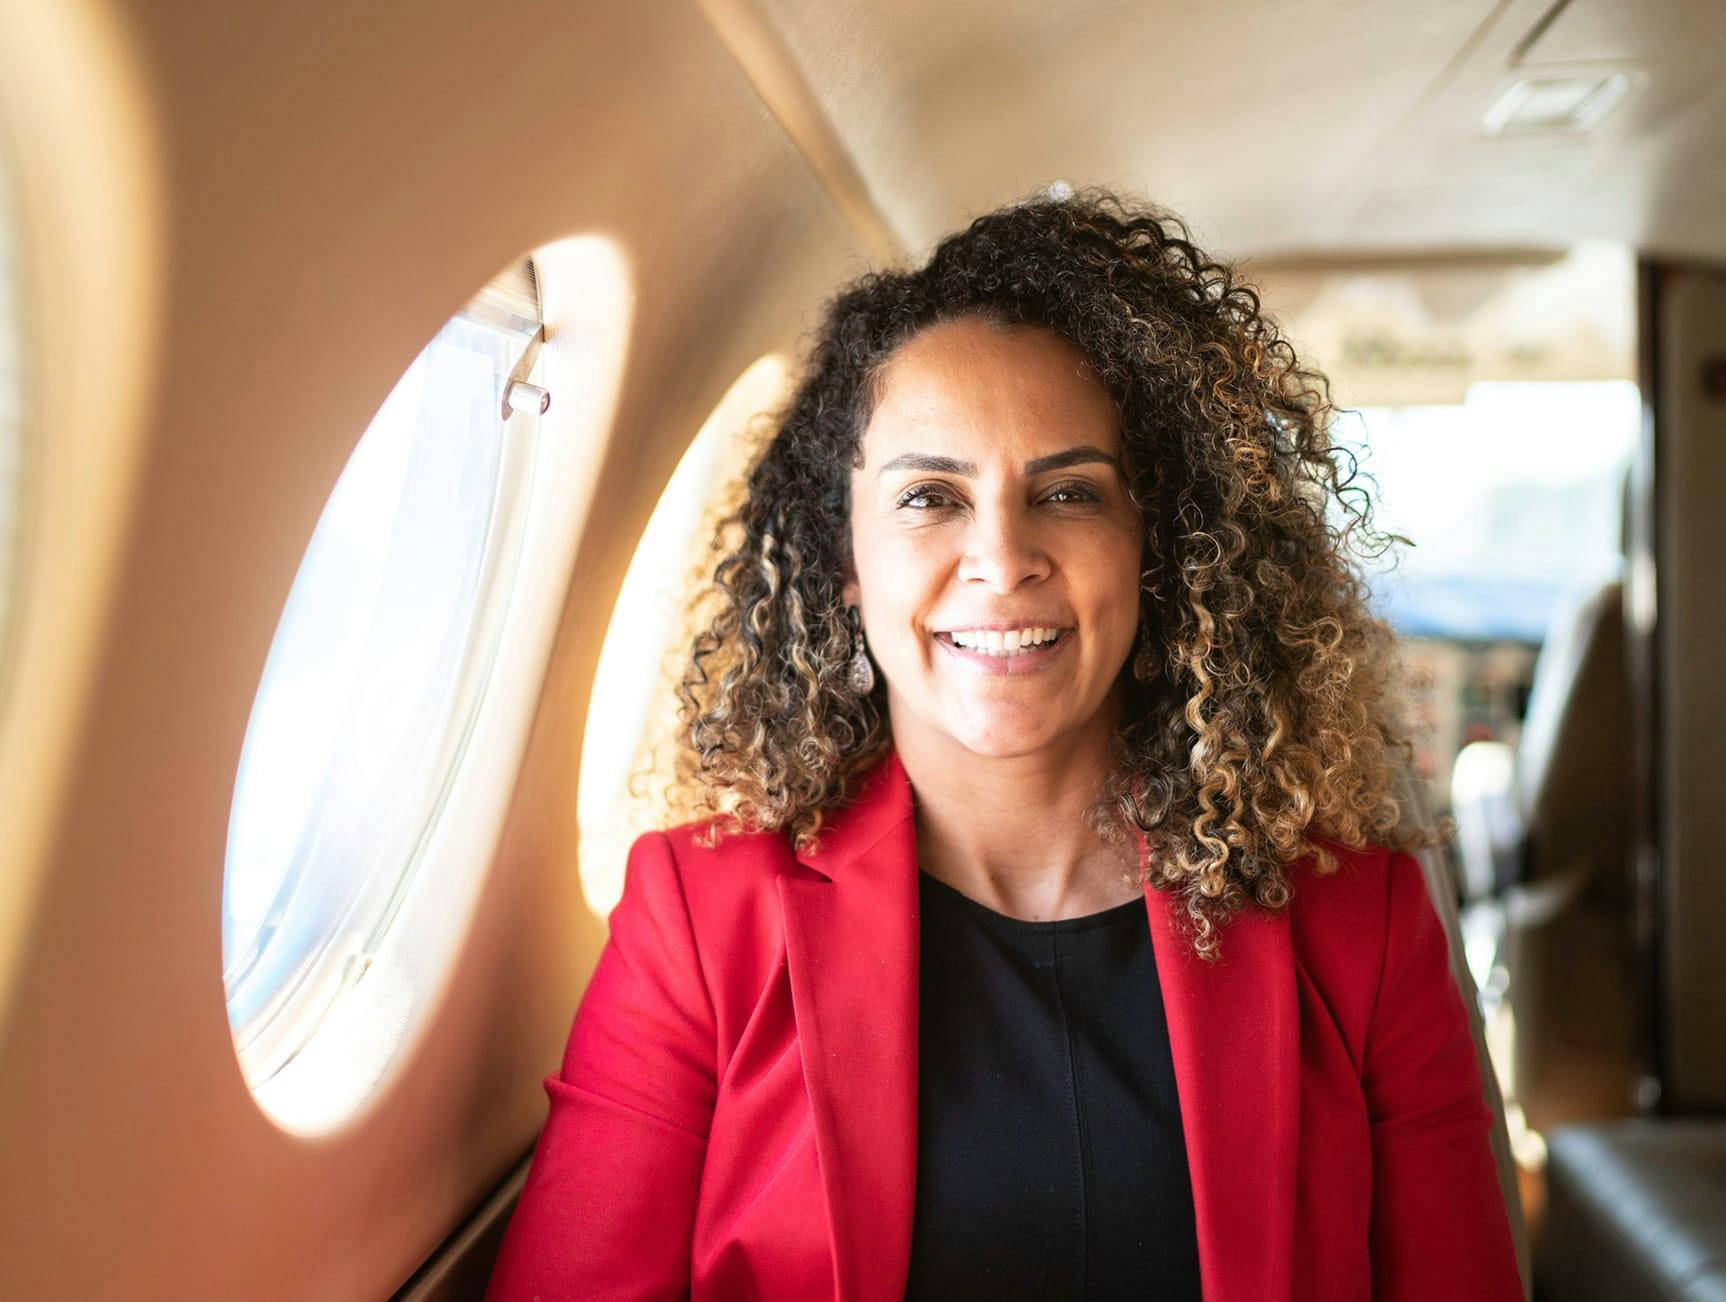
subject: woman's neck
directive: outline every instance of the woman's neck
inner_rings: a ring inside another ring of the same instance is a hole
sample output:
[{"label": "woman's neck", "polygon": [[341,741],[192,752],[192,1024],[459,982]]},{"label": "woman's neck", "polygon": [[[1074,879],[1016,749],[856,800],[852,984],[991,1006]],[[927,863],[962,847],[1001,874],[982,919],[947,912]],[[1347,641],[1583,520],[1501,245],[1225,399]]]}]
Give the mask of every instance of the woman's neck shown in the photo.
[{"label": "woman's neck", "polygon": [[976,755],[946,735],[917,727],[895,730],[895,747],[914,791],[920,868],[972,898],[1008,916],[1037,920],[1085,916],[1136,897],[1137,855],[1103,841],[1091,827],[1085,813],[1096,800],[1112,760],[1112,724],[1100,718],[1098,726],[1031,754],[999,758]]}]

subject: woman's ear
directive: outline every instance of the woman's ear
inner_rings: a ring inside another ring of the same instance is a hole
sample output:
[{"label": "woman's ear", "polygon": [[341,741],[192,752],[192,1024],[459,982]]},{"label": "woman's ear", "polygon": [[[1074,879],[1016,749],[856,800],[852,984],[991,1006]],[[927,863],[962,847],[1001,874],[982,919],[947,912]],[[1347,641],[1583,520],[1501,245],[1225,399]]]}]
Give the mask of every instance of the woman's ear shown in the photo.
[{"label": "woman's ear", "polygon": [[843,605],[848,606],[860,605],[860,586],[856,574],[854,555],[848,538],[843,541],[840,548],[839,565],[842,580],[841,597]]}]

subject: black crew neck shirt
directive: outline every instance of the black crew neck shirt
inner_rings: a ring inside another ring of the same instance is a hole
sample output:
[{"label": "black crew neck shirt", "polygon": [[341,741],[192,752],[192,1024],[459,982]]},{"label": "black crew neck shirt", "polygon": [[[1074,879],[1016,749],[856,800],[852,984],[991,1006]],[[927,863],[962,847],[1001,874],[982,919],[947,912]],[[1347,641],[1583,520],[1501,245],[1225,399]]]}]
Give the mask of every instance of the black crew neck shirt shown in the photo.
[{"label": "black crew neck shirt", "polygon": [[1037,922],[1008,918],[921,871],[919,1140],[908,1302],[963,1299],[1149,1299],[1201,1302],[1191,1185],[1170,1048],[1145,901],[1138,899],[1086,917]]}]

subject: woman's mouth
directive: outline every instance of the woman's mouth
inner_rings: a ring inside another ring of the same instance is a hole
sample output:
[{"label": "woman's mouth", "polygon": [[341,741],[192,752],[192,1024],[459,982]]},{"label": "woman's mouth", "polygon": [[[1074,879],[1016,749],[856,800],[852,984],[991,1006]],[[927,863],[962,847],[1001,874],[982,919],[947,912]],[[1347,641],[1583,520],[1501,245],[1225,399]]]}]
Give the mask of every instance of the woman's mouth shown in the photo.
[{"label": "woman's mouth", "polygon": [[995,675],[1017,675],[1040,672],[1061,656],[1070,640],[1074,629],[1049,626],[1033,626],[1009,630],[969,629],[941,631],[934,635],[936,643],[958,661],[977,671]]}]

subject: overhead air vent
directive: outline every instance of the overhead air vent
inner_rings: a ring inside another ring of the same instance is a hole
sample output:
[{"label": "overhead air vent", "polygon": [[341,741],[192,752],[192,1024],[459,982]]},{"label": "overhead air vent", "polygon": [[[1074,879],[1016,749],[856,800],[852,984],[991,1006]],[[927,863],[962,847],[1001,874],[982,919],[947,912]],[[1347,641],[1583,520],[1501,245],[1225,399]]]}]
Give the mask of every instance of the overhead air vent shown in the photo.
[{"label": "overhead air vent", "polygon": [[1503,135],[1537,132],[1582,132],[1593,128],[1624,96],[1632,84],[1629,75],[1621,71],[1583,76],[1523,79],[1509,85],[1483,117],[1483,128],[1488,134]]}]

